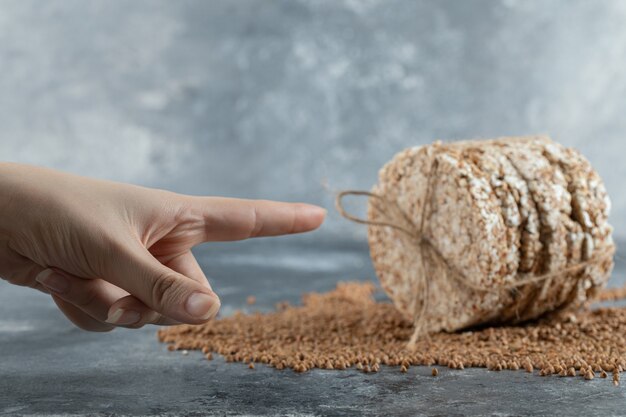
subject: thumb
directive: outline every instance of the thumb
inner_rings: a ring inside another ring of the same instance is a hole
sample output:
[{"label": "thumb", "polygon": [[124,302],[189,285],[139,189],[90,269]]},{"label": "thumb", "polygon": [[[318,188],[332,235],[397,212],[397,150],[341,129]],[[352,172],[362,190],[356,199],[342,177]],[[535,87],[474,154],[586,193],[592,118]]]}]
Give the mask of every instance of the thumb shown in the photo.
[{"label": "thumb", "polygon": [[220,307],[220,301],[217,295],[207,286],[175,271],[162,264],[146,249],[138,244],[127,250],[122,250],[117,259],[110,258],[109,266],[106,271],[107,280],[130,293],[153,310],[167,317],[183,323],[198,324],[215,317]]}]

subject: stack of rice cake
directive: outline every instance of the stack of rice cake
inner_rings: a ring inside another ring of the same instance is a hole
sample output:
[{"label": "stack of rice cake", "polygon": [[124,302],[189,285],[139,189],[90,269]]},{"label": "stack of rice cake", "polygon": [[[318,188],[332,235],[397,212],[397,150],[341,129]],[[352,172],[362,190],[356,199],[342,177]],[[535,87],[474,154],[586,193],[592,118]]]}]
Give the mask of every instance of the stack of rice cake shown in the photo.
[{"label": "stack of rice cake", "polygon": [[[602,180],[586,159],[575,150],[563,147],[544,136],[534,136],[430,145],[403,150],[381,169],[378,183],[371,191],[396,204],[414,230],[424,225],[423,234],[455,270],[460,271],[456,276],[448,266],[429,257],[426,265],[422,261],[423,252],[415,239],[394,228],[369,225],[368,234],[372,260],[381,284],[399,310],[412,319],[420,309],[419,293],[424,290],[420,275],[429,281],[429,295],[423,323],[425,331],[452,331],[481,323],[518,322],[538,317],[546,312],[569,306],[577,306],[594,296],[607,282],[613,266],[612,254],[614,246],[608,221],[610,202]],[[370,221],[396,221],[381,211],[375,200],[370,198],[368,217]],[[510,288],[517,280],[562,271],[569,270],[542,282]],[[571,266],[590,260],[594,263],[572,271]]]}]

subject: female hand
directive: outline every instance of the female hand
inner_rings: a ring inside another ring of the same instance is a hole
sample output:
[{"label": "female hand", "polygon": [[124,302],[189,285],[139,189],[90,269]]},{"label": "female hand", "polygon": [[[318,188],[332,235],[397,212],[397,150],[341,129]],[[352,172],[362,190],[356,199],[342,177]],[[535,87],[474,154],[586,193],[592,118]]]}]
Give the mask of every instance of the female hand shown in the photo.
[{"label": "female hand", "polygon": [[305,232],[319,227],[325,217],[325,209],[307,204],[179,195],[171,192],[100,180],[91,179],[28,165],[1,163],[0,171],[0,276],[14,284],[35,288],[50,294],[61,311],[79,328],[95,331],[108,331],[117,326],[137,328],[147,324],[202,323],[214,317],[221,304],[190,250],[194,246],[205,241],[222,241]]}]

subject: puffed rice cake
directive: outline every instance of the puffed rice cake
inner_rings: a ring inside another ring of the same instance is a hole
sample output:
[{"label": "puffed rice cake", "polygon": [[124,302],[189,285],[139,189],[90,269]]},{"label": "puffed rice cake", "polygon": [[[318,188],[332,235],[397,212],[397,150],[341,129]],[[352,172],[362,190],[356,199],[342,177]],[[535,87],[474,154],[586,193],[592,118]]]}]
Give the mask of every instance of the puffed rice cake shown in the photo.
[{"label": "puffed rice cake", "polygon": [[[429,293],[424,320],[426,332],[451,331],[484,323],[525,321],[556,309],[579,305],[594,295],[606,284],[613,266],[612,256],[601,256],[614,250],[608,218],[610,201],[599,175],[580,153],[557,144],[544,135],[430,145],[406,149],[398,154],[380,170],[378,182],[371,191],[397,207],[403,215],[392,218],[378,200],[370,198],[368,217],[370,221],[394,221],[417,233],[423,224],[423,233],[449,265],[431,253],[423,254],[417,238],[394,228],[370,225],[367,230],[372,260],[381,284],[398,309],[410,318],[415,318],[419,311],[419,292],[425,290],[422,278],[427,277]],[[541,283],[503,289],[523,278],[557,272],[592,258],[599,259],[594,264],[555,276]]]}]

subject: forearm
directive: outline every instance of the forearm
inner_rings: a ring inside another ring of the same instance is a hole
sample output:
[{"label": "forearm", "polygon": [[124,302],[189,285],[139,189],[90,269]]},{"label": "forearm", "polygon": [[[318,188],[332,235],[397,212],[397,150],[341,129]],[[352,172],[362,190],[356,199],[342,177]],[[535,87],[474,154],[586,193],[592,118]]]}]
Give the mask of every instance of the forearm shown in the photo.
[{"label": "forearm", "polygon": [[69,188],[64,185],[64,174],[54,170],[31,165],[8,162],[0,162],[0,233],[6,235],[28,224],[33,224],[50,212],[60,200],[68,198],[63,196],[61,190]]},{"label": "forearm", "polygon": [[55,195],[60,192],[55,185],[59,183],[60,172],[54,170],[31,165],[9,162],[0,162],[0,234],[9,235],[15,232],[41,218],[48,212],[54,203]]},{"label": "forearm", "polygon": [[20,165],[6,162],[0,162],[0,237],[8,235],[8,227],[13,218],[14,207],[17,194],[18,184],[17,178],[19,174]]}]

